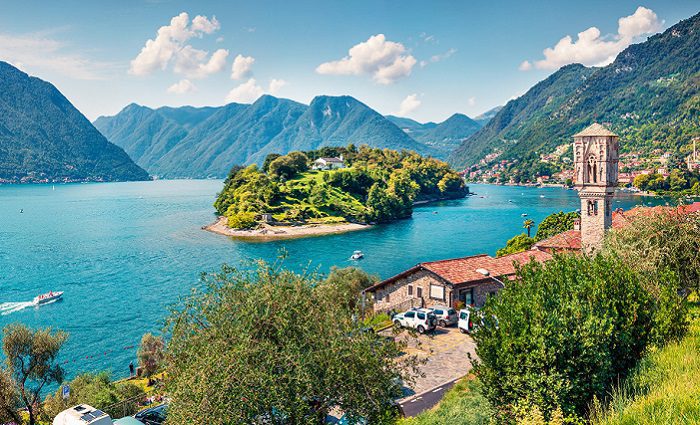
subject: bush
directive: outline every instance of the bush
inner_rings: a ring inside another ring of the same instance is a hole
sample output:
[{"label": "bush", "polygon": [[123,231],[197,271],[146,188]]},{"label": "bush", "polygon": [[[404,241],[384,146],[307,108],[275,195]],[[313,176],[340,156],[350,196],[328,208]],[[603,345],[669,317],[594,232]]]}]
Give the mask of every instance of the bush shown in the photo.
[{"label": "bush", "polygon": [[574,211],[566,213],[560,211],[560,212],[549,215],[539,224],[535,237],[535,241],[540,241],[569,230],[572,230],[576,219],[580,217],[580,214]]},{"label": "bush", "polygon": [[413,418],[404,419],[399,422],[400,425],[437,425],[454,424],[487,425],[491,423],[491,418],[495,413],[484,396],[483,393],[483,386],[479,381],[472,376],[468,376],[459,382],[447,392],[436,409],[424,412]]},{"label": "bush", "polygon": [[253,212],[243,212],[237,213],[227,214],[228,220],[228,227],[235,229],[249,229],[254,227],[257,223],[256,218],[257,214]]},{"label": "bush", "polygon": [[[475,369],[484,386],[485,395],[493,405],[499,406],[504,417],[514,419],[518,405],[536,407],[548,421],[558,408],[566,416],[585,414],[587,406],[594,396],[603,397],[612,382],[619,376],[624,376],[641,357],[648,345],[656,308],[653,298],[645,289],[640,276],[615,257],[599,255],[592,259],[572,255],[556,257],[545,264],[531,262],[518,270],[516,283],[509,285],[496,296],[489,299],[484,309],[486,323],[474,337],[479,358]],[[673,278],[666,272],[659,279]]]},{"label": "bush", "polygon": [[512,238],[508,240],[505,247],[500,249],[496,253],[497,257],[505,256],[506,255],[525,251],[531,248],[535,244],[535,240],[523,233]]}]

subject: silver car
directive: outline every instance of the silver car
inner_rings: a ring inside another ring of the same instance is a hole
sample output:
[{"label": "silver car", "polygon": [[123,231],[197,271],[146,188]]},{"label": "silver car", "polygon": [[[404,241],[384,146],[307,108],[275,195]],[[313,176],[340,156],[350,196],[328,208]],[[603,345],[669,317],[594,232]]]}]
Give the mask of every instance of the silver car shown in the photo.
[{"label": "silver car", "polygon": [[444,306],[434,306],[430,308],[436,317],[438,322],[438,326],[445,327],[453,325],[458,322],[458,315],[455,309]]}]

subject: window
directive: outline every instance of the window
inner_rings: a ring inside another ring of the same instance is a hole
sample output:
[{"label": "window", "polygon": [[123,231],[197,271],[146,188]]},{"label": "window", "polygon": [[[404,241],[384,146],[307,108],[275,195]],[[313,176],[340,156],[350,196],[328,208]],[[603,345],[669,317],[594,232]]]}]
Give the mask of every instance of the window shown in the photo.
[{"label": "window", "polygon": [[415,316],[415,312],[410,311],[410,312],[405,313],[404,316],[406,318],[414,318]]},{"label": "window", "polygon": [[456,311],[453,309],[449,309],[447,313],[449,314],[447,315],[452,315],[456,314]]},{"label": "window", "polygon": [[412,296],[413,294],[413,287],[412,285],[408,285],[408,296]]},{"label": "window", "polygon": [[441,310],[434,310],[434,314],[439,315],[443,315],[443,311]]},{"label": "window", "polygon": [[426,316],[425,317],[425,313],[419,312],[417,315],[418,319],[423,320],[424,320]]},{"label": "window", "polygon": [[422,298],[422,287],[417,287],[417,296],[418,298]]},{"label": "window", "polygon": [[390,294],[387,293],[385,298],[385,302],[388,302],[386,303],[390,302]]},{"label": "window", "polygon": [[436,285],[432,285],[431,283],[430,288],[430,298],[434,299],[443,300],[444,300],[445,292],[445,288],[442,286]]},{"label": "window", "polygon": [[470,289],[465,289],[460,291],[459,296],[460,301],[461,301],[467,306],[473,305],[474,303],[474,288],[468,288]]},{"label": "window", "polygon": [[375,299],[378,303],[379,302],[382,300],[383,296],[381,292],[377,292],[375,295]]},{"label": "window", "polygon": [[587,203],[587,215],[589,216],[594,215],[598,215],[598,202],[593,200],[589,200]]},{"label": "window", "polygon": [[466,320],[468,317],[468,313],[466,312],[461,312],[460,315],[460,320]]}]

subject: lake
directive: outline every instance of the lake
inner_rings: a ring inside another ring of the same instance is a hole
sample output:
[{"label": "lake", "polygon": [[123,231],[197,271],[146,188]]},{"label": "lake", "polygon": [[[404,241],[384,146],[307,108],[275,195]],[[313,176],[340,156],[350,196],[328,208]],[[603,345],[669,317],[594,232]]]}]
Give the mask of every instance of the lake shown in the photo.
[{"label": "lake", "polygon": [[[478,196],[416,207],[412,218],[358,232],[312,238],[270,242],[242,242],[201,230],[201,226],[214,221],[213,201],[223,182],[211,180],[174,180],[146,182],[51,185],[0,185],[0,327],[12,322],[21,322],[33,327],[52,327],[68,331],[71,337],[62,350],[61,357],[70,378],[78,372],[111,369],[116,377],[128,376],[128,363],[135,358],[136,348],[144,332],[161,330],[167,307],[196,286],[201,272],[216,270],[222,263],[241,264],[254,259],[275,260],[283,249],[288,253],[284,265],[295,270],[312,269],[326,274],[333,266],[359,265],[365,270],[385,278],[402,271],[420,262],[485,253],[493,255],[509,238],[522,231],[522,212],[537,223],[552,212],[576,210],[579,206],[576,192],[557,188],[531,188],[479,185],[469,186]],[[49,291],[65,291],[64,300],[39,308],[27,306],[34,296]],[[641,198],[627,196],[616,199],[614,206],[627,209],[637,204]],[[367,258],[356,263],[348,260],[353,251],[360,249]]]}]

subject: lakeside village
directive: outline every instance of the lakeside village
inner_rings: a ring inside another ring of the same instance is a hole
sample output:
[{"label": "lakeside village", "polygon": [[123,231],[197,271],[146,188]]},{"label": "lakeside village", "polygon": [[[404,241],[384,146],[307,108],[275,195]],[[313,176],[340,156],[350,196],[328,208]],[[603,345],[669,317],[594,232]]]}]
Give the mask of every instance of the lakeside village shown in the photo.
[{"label": "lakeside village", "polygon": [[[694,187],[681,180],[688,175],[700,175],[700,137],[694,137],[688,145],[690,153],[671,152],[656,148],[647,154],[640,152],[626,152],[620,154],[619,161],[618,183],[625,191],[636,192],[657,191],[662,192],[670,190],[678,192],[690,188],[693,195],[700,196],[700,186]],[[518,159],[506,160],[498,160],[501,151],[492,152],[481,159],[479,163],[465,169],[461,173],[468,181],[494,184],[536,186],[558,186],[573,187],[574,175],[573,163],[569,144],[558,146],[552,153],[539,155],[539,163],[532,179],[522,176]]]},{"label": "lakeside village", "polygon": [[[139,351],[139,370],[131,374],[149,376],[147,383],[132,375],[130,393],[119,393],[106,376],[92,375],[89,382],[71,382],[44,401],[44,410],[56,413],[49,421],[55,425],[163,424],[168,416],[173,423],[289,423],[388,424],[398,420],[407,425],[438,423],[429,421],[461,399],[460,420],[439,423],[488,423],[487,419],[500,416],[504,423],[552,424],[589,416],[591,400],[608,391],[611,380],[625,375],[652,344],[683,336],[688,321],[680,318],[657,323],[649,312],[666,306],[660,304],[667,296],[676,300],[676,288],[671,293],[659,292],[656,299],[641,291],[643,286],[622,264],[611,267],[610,259],[599,254],[607,248],[606,236],[611,229],[646,231],[654,217],[698,217],[700,204],[612,210],[612,199],[620,181],[619,137],[598,123],[573,136],[572,185],[578,190],[582,213],[559,231],[540,240],[527,250],[494,257],[485,254],[421,263],[382,281],[356,280],[363,283],[350,285],[358,269],[336,271],[326,281],[307,285],[291,272],[263,269],[251,284],[242,283],[245,276],[226,269],[215,280],[226,281],[225,276],[233,272],[232,286],[212,286],[214,293],[191,303],[174,318],[167,355],[164,340],[147,334]],[[601,351],[590,359],[582,354],[565,362],[575,361],[580,372],[566,388],[542,384],[540,368],[551,369],[544,354],[529,358],[530,373],[521,369],[525,361],[513,356],[511,364],[502,363],[512,350],[524,356],[555,346],[554,358],[577,350],[607,350],[619,346],[619,351]],[[40,423],[40,386],[52,381],[61,385],[61,367],[52,364],[60,347],[60,340],[51,345],[52,353],[39,361],[52,373],[42,377],[26,376],[43,380],[33,398],[24,386],[17,395],[0,385],[1,394],[28,406],[14,421],[19,424],[28,415],[28,423]],[[541,294],[535,286],[530,301],[515,309],[498,296],[495,303],[486,303],[493,295],[515,296],[524,284],[522,279],[553,279]],[[539,347],[532,333],[553,323],[540,314],[561,314],[570,335],[559,335],[555,343],[543,336]],[[359,291],[363,306],[384,319],[358,329],[356,311],[361,303],[352,295],[347,305],[338,302]],[[527,327],[512,328],[509,316],[522,307],[532,316]],[[321,170],[342,169],[343,158],[319,158],[313,166]],[[600,328],[593,318],[586,325],[576,316],[590,314],[590,305],[603,302],[594,315],[609,324]],[[109,404],[91,406],[102,399],[94,396],[101,384],[110,388]],[[532,391],[535,397],[524,405],[511,405],[515,393]],[[230,313],[222,315],[212,307],[216,302],[228,302],[223,312],[236,311],[247,319],[230,320]],[[289,327],[300,314],[315,318],[307,326]],[[222,415],[227,421],[205,421],[198,411]],[[529,310],[532,302],[550,302],[547,312]],[[223,335],[237,335],[240,345],[216,339],[223,328]],[[218,394],[218,384],[235,377],[237,384]],[[572,281],[567,289],[555,289],[566,272]],[[583,305],[559,306],[562,300],[588,299]],[[636,288],[632,298],[619,298],[624,289]],[[166,360],[176,366],[163,371],[158,365]],[[634,315],[632,322],[626,316],[613,322],[613,314]],[[295,384],[287,389],[281,370]],[[324,308],[349,309],[334,315]],[[417,368],[420,372],[409,377],[404,370]],[[263,394],[246,388],[269,387]],[[606,282],[620,282],[620,287],[612,288]],[[269,298],[281,287],[280,298]],[[164,378],[164,387],[151,386]],[[686,314],[664,309],[664,314]],[[279,392],[274,385],[281,385],[288,391]],[[144,402],[155,403],[144,410]],[[500,413],[493,406],[502,403]]]}]

